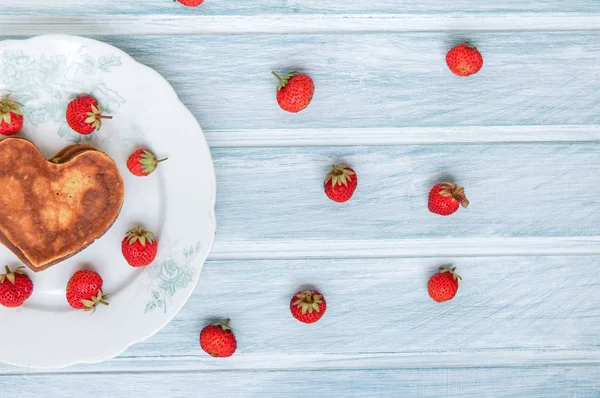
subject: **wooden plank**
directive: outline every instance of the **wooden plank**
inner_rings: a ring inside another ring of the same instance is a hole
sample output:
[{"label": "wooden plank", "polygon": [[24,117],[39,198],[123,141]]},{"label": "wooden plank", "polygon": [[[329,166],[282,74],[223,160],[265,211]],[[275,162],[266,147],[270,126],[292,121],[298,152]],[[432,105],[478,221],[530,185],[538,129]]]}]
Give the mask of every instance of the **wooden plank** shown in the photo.
[{"label": "wooden plank", "polygon": [[[366,240],[389,240],[423,238],[478,238],[600,236],[600,216],[596,210],[599,199],[593,187],[600,169],[597,159],[600,146],[596,144],[505,144],[501,145],[472,145],[365,147],[263,148],[217,148],[212,151],[217,172],[217,241],[219,245],[270,241],[272,245],[279,241],[296,242],[301,249],[303,240],[328,242]],[[471,205],[446,218],[432,214],[427,210],[428,191],[434,184],[449,179],[465,186]],[[323,179],[332,163],[348,163],[358,172],[359,186],[350,202],[339,204],[329,201],[323,192]]]},{"label": "wooden plank", "polygon": [[212,260],[257,260],[274,259],[278,260],[295,259],[385,258],[435,257],[458,257],[481,256],[489,257],[510,256],[600,255],[600,236],[593,237],[522,237],[500,238],[421,238],[385,240],[345,239],[330,239],[274,240],[228,241],[224,239],[217,239],[208,258]]},{"label": "wooden plank", "polygon": [[[441,33],[370,35],[321,35],[165,36],[103,37],[107,41],[125,50],[138,60],[161,72],[172,84],[186,105],[192,110],[205,130],[316,129],[426,127],[462,127],[500,125],[600,125],[598,108],[600,44],[600,33],[476,33],[470,37],[485,55],[485,66],[479,74],[467,79],[452,75],[445,63],[445,52],[461,36]],[[315,98],[307,110],[299,114],[288,114],[279,109],[275,100],[276,81],[269,71],[296,69],[310,73],[316,84]]]},{"label": "wooden plank", "polygon": [[[486,64],[479,74],[468,79],[452,76],[445,63],[445,53],[458,36],[450,38],[444,33],[372,35],[232,36],[195,36],[109,37],[107,41],[127,51],[135,58],[161,72],[170,82],[206,130],[307,128],[503,125],[599,124],[598,97],[600,82],[597,64],[600,59],[600,32],[590,33],[523,33],[518,35],[503,33],[482,33],[471,37],[484,54]],[[316,85],[315,99],[305,112],[293,115],[281,111],[275,103],[275,82],[270,70],[284,71],[291,68],[311,73]]]},{"label": "wooden plank", "polygon": [[184,15],[188,14],[201,15],[253,15],[286,14],[300,15],[305,14],[333,14],[337,13],[358,14],[413,13],[455,13],[508,12],[600,12],[600,6],[595,0],[574,0],[567,2],[548,0],[532,2],[524,2],[520,0],[489,1],[483,4],[476,0],[457,0],[451,3],[443,0],[434,0],[424,3],[418,0],[406,0],[400,4],[394,0],[374,0],[368,3],[352,0],[344,0],[329,4],[319,0],[266,0],[240,3],[220,0],[207,0],[200,8],[187,8],[175,3],[161,0],[147,0],[143,2],[132,0],[63,0],[53,3],[42,0],[31,0],[27,2],[5,1],[0,7],[0,13],[4,15],[67,15],[78,16],[82,15],[119,14],[165,14]]},{"label": "wooden plank", "polygon": [[560,397],[596,397],[600,386],[600,368],[591,366],[569,366],[505,369],[438,369],[330,371],[309,371],[305,370],[260,372],[182,372],[94,374],[64,374],[58,378],[52,375],[0,376],[0,385],[7,396],[29,397],[48,396],[68,396],[87,397],[108,396],[116,398],[142,395],[146,397],[202,397],[227,396],[262,397],[266,396],[359,397],[371,396],[384,397],[408,396],[413,397],[537,397],[541,398]]},{"label": "wooden plank", "polygon": [[[243,367],[258,355],[267,360],[257,368],[269,366],[269,355],[289,356],[290,366],[299,368],[315,366],[322,354],[343,355],[324,366],[344,368],[356,357],[367,367],[428,366],[416,359],[402,356],[387,358],[360,359],[362,354],[405,353],[436,359],[435,353],[448,351],[457,357],[447,361],[458,366],[497,366],[536,364],[533,360],[520,358],[518,350],[593,350],[585,360],[586,353],[575,354],[575,362],[598,361],[600,316],[598,268],[600,257],[565,257],[456,258],[406,259],[252,261],[206,262],[195,293],[178,316],[162,331],[150,339],[132,347],[123,354],[129,357],[204,356],[199,348],[198,334],[204,324],[229,316],[238,340],[238,362],[220,364],[216,368]],[[321,290],[328,303],[328,311],[318,324],[302,326],[289,313],[289,299],[296,290],[313,285]],[[452,302],[437,304],[428,297],[426,286],[428,278],[442,264],[454,264],[463,278],[457,295]],[[546,354],[540,352],[539,360],[547,364],[561,361],[559,353],[545,360]],[[472,354],[474,350],[490,351],[489,362],[484,362],[482,355]],[[210,362],[199,366],[207,371],[215,366]],[[306,338],[306,343],[298,342],[299,333]],[[574,354],[565,353],[565,361]],[[493,354],[499,350],[506,355]]]},{"label": "wooden plank", "polygon": [[460,143],[464,144],[481,143],[530,142],[589,142],[600,141],[600,125],[530,125],[528,126],[487,126],[435,127],[361,128],[294,129],[271,129],[213,130],[205,131],[206,139],[211,147],[251,147],[316,146],[384,145],[431,144]]},{"label": "wooden plank", "polygon": [[448,368],[478,368],[560,366],[600,366],[600,349],[568,350],[562,349],[548,350],[544,349],[534,350],[523,349],[511,350],[459,350],[404,352],[400,353],[360,353],[338,354],[302,353],[290,354],[237,354],[222,362],[200,352],[195,355],[141,356],[130,356],[124,355],[98,364],[83,364],[63,369],[40,369],[18,368],[0,363],[0,376],[24,374],[30,375],[76,373],[115,373],[146,372],[151,373],[168,372],[247,371],[298,370],[365,370],[388,369],[433,369],[441,367]]},{"label": "wooden plank", "polygon": [[263,34],[310,33],[316,34],[367,33],[441,31],[463,33],[474,31],[574,31],[597,30],[600,23],[600,13],[510,13],[414,14],[294,14],[251,16],[214,16],[191,13],[180,15],[170,15],[154,14],[141,16],[137,15],[121,14],[82,16],[11,16],[0,16],[0,35],[18,35],[59,34],[94,35],[223,34],[227,35],[259,33]]}]

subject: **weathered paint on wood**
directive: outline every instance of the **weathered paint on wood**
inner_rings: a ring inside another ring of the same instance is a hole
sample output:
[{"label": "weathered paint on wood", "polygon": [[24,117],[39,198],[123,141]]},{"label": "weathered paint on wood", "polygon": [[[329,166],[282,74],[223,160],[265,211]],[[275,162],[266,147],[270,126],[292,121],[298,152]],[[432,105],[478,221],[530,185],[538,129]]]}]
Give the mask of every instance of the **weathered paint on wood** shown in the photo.
[{"label": "weathered paint on wood", "polygon": [[[332,128],[430,126],[600,124],[598,97],[600,90],[600,32],[586,33],[479,33],[468,37],[485,55],[485,65],[481,72],[467,80],[452,75],[445,63],[445,54],[450,45],[461,38],[461,34],[427,33],[368,35],[284,35],[108,37],[107,41],[126,51],[139,61],[157,69],[171,82],[186,105],[190,107],[206,130],[303,128]],[[275,103],[276,82],[270,70],[285,71],[290,69],[308,72],[315,81],[316,88],[314,100],[306,111],[295,115],[282,112]],[[169,56],[161,56],[168,48]]]},{"label": "weathered paint on wood", "polygon": [[[205,265],[197,290],[179,316],[154,337],[106,363],[41,373],[0,364],[0,391],[9,396],[226,396],[461,396],[593,397],[598,395],[600,310],[598,306],[599,224],[597,177],[599,173],[600,75],[600,3],[593,0],[524,2],[520,0],[485,2],[470,0],[444,1],[346,0],[333,3],[316,0],[207,1],[193,10],[167,0],[63,0],[59,2],[4,0],[0,6],[0,35],[11,36],[61,32],[90,35],[116,45],[163,74],[200,121],[213,148],[218,181],[218,233],[212,260]],[[317,85],[316,97],[306,112],[287,115],[275,106],[272,70],[296,69],[310,73]],[[231,360],[215,361],[198,350],[198,332],[206,322],[229,315],[239,340],[239,351]],[[446,220],[426,212],[426,193],[432,183],[450,178],[465,185],[473,206]],[[359,189],[350,203],[336,206],[325,199],[320,186],[329,163],[347,161],[359,172]],[[304,327],[291,319],[287,305],[294,290],[313,285],[325,292],[330,308],[320,324]],[[466,38],[484,53],[485,65],[481,73],[467,80],[452,76],[443,62],[448,46]],[[456,265],[464,278],[455,301],[437,306],[426,296],[426,281],[436,266],[448,263]]]},{"label": "weathered paint on wood", "polygon": [[[200,325],[224,316],[230,317],[240,343],[239,354],[267,355],[343,354],[444,351],[478,350],[557,349],[600,350],[600,304],[598,300],[600,257],[553,257],[437,258],[312,260],[207,262],[196,292],[177,318],[155,337],[131,348],[126,354],[138,356],[169,355],[200,355],[197,339]],[[289,313],[289,299],[296,290],[311,285],[316,287],[327,297],[328,311],[319,323],[311,326],[298,324]],[[428,296],[426,287],[429,276],[444,264],[454,264],[463,278],[455,301],[437,305]],[[299,335],[308,334],[306,344],[298,341]]]},{"label": "weathered paint on wood", "polygon": [[425,3],[418,0],[407,0],[400,3],[395,0],[376,0],[368,2],[353,0],[343,0],[332,3],[315,0],[267,0],[243,2],[220,0],[206,0],[202,7],[195,8],[187,8],[168,0],[148,0],[144,1],[134,0],[63,0],[50,4],[44,0],[32,0],[25,2],[5,0],[2,5],[3,14],[14,15],[46,15],[50,16],[63,15],[75,16],[96,14],[101,15],[127,14],[138,15],[158,14],[175,15],[254,15],[263,16],[273,14],[301,15],[306,14],[333,14],[337,13],[362,14],[425,13],[429,14],[444,13],[521,12],[580,12],[595,13],[600,12],[600,5],[595,0],[574,0],[567,2],[548,0],[529,2],[518,0],[490,1],[485,3],[475,0],[457,0],[450,3],[443,0],[435,0]]},{"label": "weathered paint on wood", "polygon": [[314,371],[299,369],[290,371],[246,372],[187,372],[95,374],[31,375],[5,376],[1,379],[2,387],[19,385],[20,398],[38,397],[41,390],[46,396],[62,397],[72,393],[81,398],[107,396],[116,398],[145,397],[308,397],[395,397],[403,396],[437,398],[441,397],[474,398],[486,397],[579,398],[595,398],[600,387],[598,366],[559,366],[550,367],[475,369],[450,368],[397,370],[393,369],[353,371],[344,370]]},{"label": "weathered paint on wood", "polygon": [[[596,236],[600,234],[600,220],[597,215],[598,195],[592,187],[600,170],[600,163],[596,161],[600,148],[597,144],[566,144],[445,145],[433,146],[272,148],[212,149],[217,171],[217,243],[260,240],[285,240],[301,244],[302,240],[337,240],[438,238]],[[427,196],[432,185],[450,179],[464,186],[471,205],[449,218],[433,215],[427,210]],[[328,200],[322,191],[323,180],[331,164],[340,162],[352,165],[357,172],[359,183],[354,197],[348,203],[340,205]]]}]

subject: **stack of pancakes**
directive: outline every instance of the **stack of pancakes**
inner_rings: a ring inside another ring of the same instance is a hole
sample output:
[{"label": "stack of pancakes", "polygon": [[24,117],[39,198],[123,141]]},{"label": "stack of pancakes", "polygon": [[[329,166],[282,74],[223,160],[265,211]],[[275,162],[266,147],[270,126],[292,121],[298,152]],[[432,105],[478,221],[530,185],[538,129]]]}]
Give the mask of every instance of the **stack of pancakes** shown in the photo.
[{"label": "stack of pancakes", "polygon": [[34,272],[39,272],[68,258],[84,249],[105,233],[115,221],[121,210],[124,194],[124,184],[117,166],[109,156],[90,145],[72,145],[63,149],[50,160],[46,160],[36,146],[29,141],[17,138],[7,138],[0,142],[0,242],[17,255],[24,264]]}]

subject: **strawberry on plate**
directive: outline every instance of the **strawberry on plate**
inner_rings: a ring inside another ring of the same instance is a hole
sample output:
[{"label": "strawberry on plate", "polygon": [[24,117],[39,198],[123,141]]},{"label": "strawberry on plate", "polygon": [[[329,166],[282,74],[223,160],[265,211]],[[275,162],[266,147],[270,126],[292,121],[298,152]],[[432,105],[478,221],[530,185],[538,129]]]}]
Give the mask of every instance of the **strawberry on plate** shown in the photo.
[{"label": "strawberry on plate", "polygon": [[213,357],[218,358],[230,357],[234,354],[237,348],[237,344],[235,336],[229,326],[230,319],[227,319],[224,324],[216,323],[203,328],[200,334],[200,344],[202,349],[207,353]]},{"label": "strawberry on plate", "polygon": [[431,212],[437,214],[444,216],[450,215],[456,212],[460,206],[467,208],[469,204],[464,191],[464,188],[455,184],[449,182],[445,182],[440,184],[436,184],[430,191],[428,201],[428,207]]},{"label": "strawberry on plate", "polygon": [[290,309],[293,316],[295,318],[301,322],[309,324],[317,322],[325,313],[327,306],[324,296],[318,290],[304,290],[296,293],[292,298],[290,302]]},{"label": "strawberry on plate", "polygon": [[456,295],[458,288],[458,281],[463,279],[455,273],[456,267],[449,269],[440,266],[439,272],[431,277],[428,283],[428,293],[433,300],[437,302],[442,302],[450,300]]},{"label": "strawberry on plate", "polygon": [[23,125],[23,115],[21,110],[22,104],[9,99],[9,94],[6,94],[0,101],[0,134],[7,136],[16,134],[20,131]]},{"label": "strawberry on plate", "polygon": [[278,79],[279,83],[277,90],[277,101],[280,107],[287,112],[296,113],[301,111],[309,105],[313,98],[315,86],[312,79],[307,74],[298,74],[295,72],[288,73],[285,77],[281,77],[274,71],[271,73]]},{"label": "strawberry on plate", "polygon": [[88,95],[73,99],[68,105],[66,112],[66,119],[69,126],[75,131],[81,134],[87,135],[101,128],[102,119],[112,119],[112,116],[106,116],[102,114],[102,109],[96,99]]},{"label": "strawberry on plate", "polygon": [[328,198],[336,202],[346,202],[351,198],[357,186],[357,176],[354,170],[350,167],[344,166],[333,165],[331,170],[327,175],[324,182],[324,189]]},{"label": "strawberry on plate", "polygon": [[157,253],[158,243],[152,232],[145,230],[141,225],[128,231],[126,236],[122,241],[122,253],[128,264],[134,267],[141,267],[149,265],[155,258]]},{"label": "strawberry on plate", "polygon": [[467,44],[459,44],[453,48],[447,53],[446,58],[447,65],[453,73],[459,76],[469,76],[479,72],[483,65],[483,59],[481,53],[474,47]]},{"label": "strawberry on plate", "polygon": [[107,296],[102,291],[103,280],[100,275],[96,272],[88,270],[81,270],[72,275],[68,283],[66,289],[66,295],[67,301],[72,308],[87,311],[95,311],[98,304],[99,305],[108,305]]},{"label": "strawberry on plate", "polygon": [[22,266],[18,267],[13,271],[10,270],[8,266],[5,266],[5,273],[0,275],[0,305],[12,308],[21,306],[31,295],[33,291],[33,284],[31,280],[23,271],[24,267]]},{"label": "strawberry on plate", "polygon": [[129,170],[133,175],[138,176],[146,176],[152,173],[156,168],[157,164],[168,159],[166,158],[157,160],[153,153],[145,149],[138,149],[128,157],[127,166]]}]

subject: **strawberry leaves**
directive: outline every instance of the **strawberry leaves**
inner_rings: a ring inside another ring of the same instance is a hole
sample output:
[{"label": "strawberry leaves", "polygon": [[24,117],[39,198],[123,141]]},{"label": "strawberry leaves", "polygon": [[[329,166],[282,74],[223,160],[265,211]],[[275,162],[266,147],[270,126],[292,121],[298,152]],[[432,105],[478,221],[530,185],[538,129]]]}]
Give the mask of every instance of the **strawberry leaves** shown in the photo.
[{"label": "strawberry leaves", "polygon": [[136,242],[139,242],[144,248],[147,242],[151,245],[154,241],[154,236],[152,232],[146,230],[141,226],[132,229],[127,232],[128,245],[132,245]]},{"label": "strawberry leaves", "polygon": [[148,174],[152,173],[156,168],[157,164],[168,159],[165,158],[158,160],[156,158],[152,153],[147,150],[143,150],[143,153],[140,155],[139,162],[142,166],[143,173]]},{"label": "strawberry leaves", "polygon": [[94,127],[95,130],[99,130],[101,126],[101,119],[105,118],[106,119],[112,119],[112,116],[106,116],[102,115],[102,109],[100,105],[91,104],[91,112],[86,112],[87,118],[85,119],[85,123],[90,124]]},{"label": "strawberry leaves", "polygon": [[0,101],[0,123],[4,122],[10,124],[12,120],[11,114],[15,114],[21,116],[23,115],[20,109],[23,105],[20,103],[9,99],[9,94],[6,94]]},{"label": "strawberry leaves", "polygon": [[333,165],[331,171],[326,175],[325,183],[329,183],[331,180],[332,187],[335,187],[337,185],[342,185],[347,186],[349,181],[351,181],[355,173],[344,166],[339,166]]},{"label": "strawberry leaves", "polygon": [[314,291],[308,290],[296,294],[297,300],[292,304],[302,309],[301,310],[302,314],[311,313],[314,311],[320,312],[319,304],[323,303],[322,298],[323,296],[315,293]]},{"label": "strawberry leaves", "polygon": [[108,306],[109,304],[106,300],[108,299],[108,295],[104,295],[101,289],[98,289],[98,291],[97,295],[91,297],[91,300],[83,299],[81,301],[84,306],[85,306],[84,311],[90,311],[95,312],[97,304],[98,305],[104,305]]},{"label": "strawberry leaves", "polygon": [[6,264],[5,269],[5,274],[0,274],[0,284],[5,282],[5,280],[8,280],[11,284],[15,285],[15,274],[20,274],[24,275],[23,269],[26,267],[21,266],[17,267],[14,271],[10,271],[9,267]]}]

